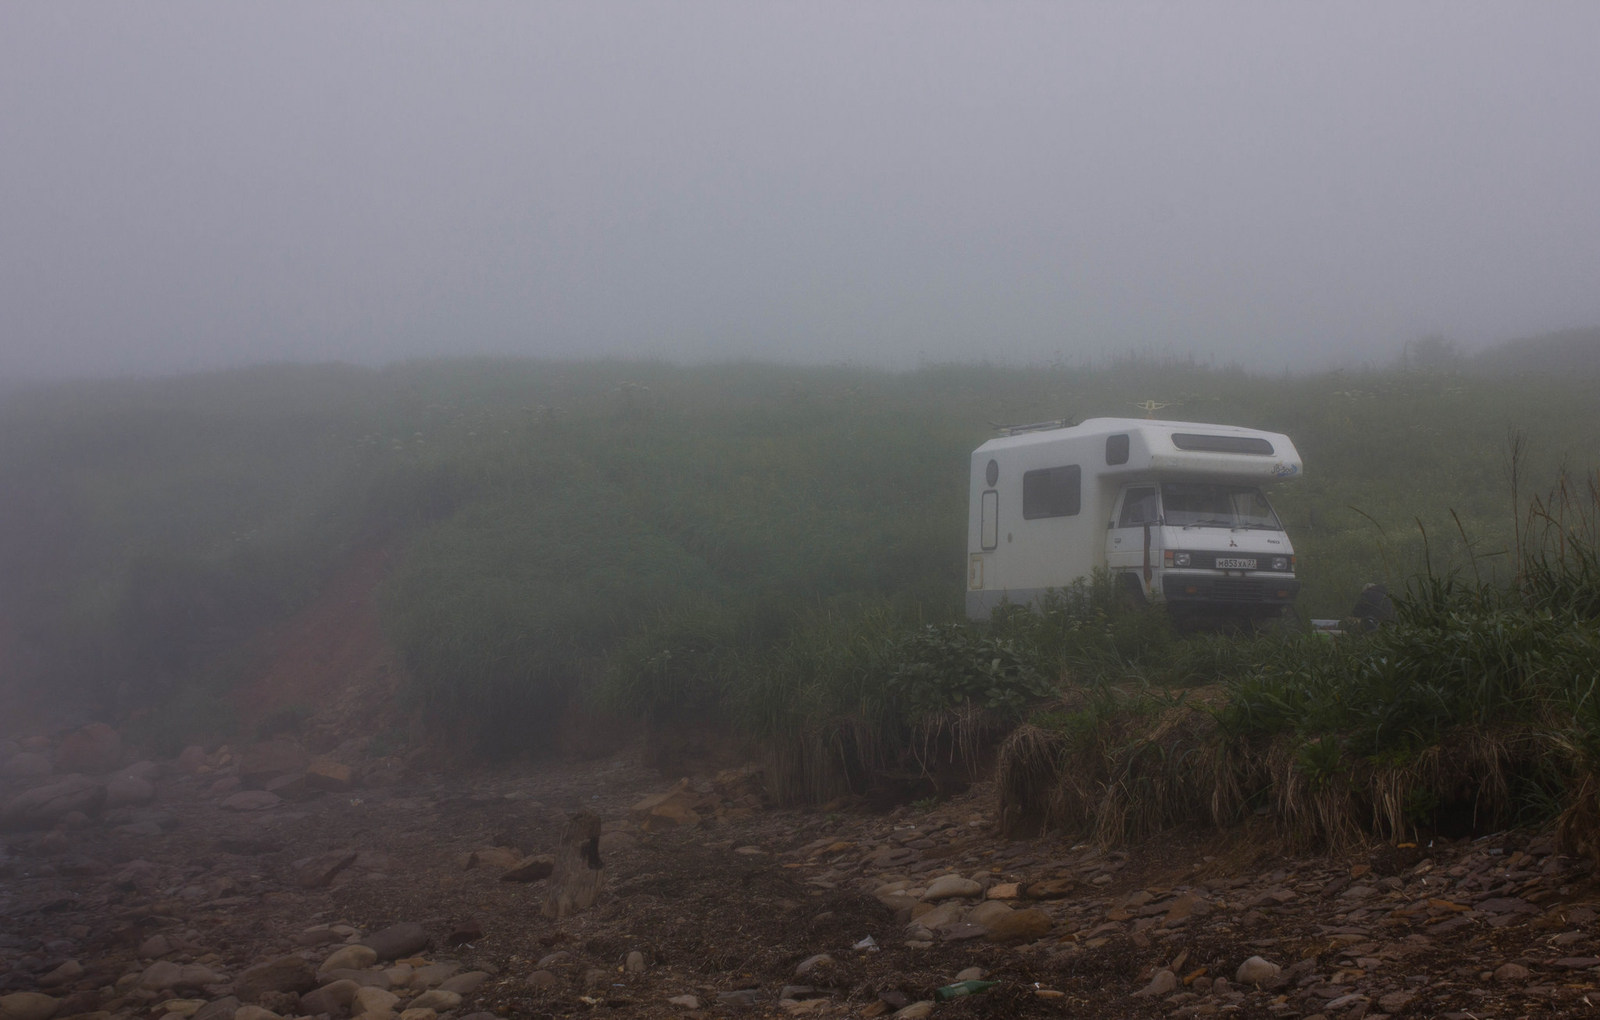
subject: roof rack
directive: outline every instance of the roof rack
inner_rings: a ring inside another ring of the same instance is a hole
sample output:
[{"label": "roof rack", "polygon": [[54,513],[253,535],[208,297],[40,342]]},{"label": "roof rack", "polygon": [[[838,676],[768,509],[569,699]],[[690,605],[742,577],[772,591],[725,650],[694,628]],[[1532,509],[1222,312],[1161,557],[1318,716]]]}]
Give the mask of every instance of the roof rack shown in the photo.
[{"label": "roof rack", "polygon": [[1072,427],[1076,422],[1069,418],[1058,419],[1027,424],[1015,425],[1003,425],[991,423],[998,433],[1007,436],[1013,436],[1025,433]]}]

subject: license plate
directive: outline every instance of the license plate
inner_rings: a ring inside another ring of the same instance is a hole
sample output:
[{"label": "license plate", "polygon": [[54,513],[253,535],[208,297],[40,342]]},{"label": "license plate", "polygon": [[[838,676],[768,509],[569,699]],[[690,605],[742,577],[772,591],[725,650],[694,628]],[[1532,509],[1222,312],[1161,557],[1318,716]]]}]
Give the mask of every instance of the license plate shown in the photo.
[{"label": "license plate", "polygon": [[1255,569],[1257,565],[1257,560],[1252,558],[1228,558],[1218,557],[1215,562],[1218,569]]}]

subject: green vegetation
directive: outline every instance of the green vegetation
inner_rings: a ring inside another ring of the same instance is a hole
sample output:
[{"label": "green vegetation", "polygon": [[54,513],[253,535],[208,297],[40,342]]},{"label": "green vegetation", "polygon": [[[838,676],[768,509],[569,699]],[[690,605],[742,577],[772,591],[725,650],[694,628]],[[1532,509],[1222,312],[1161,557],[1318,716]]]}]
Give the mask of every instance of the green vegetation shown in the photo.
[{"label": "green vegetation", "polygon": [[[1190,820],[1230,820],[1263,808],[1319,840],[1441,823],[1463,796],[1444,760],[1498,761],[1506,788],[1478,801],[1484,819],[1558,808],[1600,750],[1600,704],[1592,673],[1599,566],[1579,475],[1600,438],[1591,380],[1474,375],[1466,358],[1423,366],[1271,378],[1183,361],[1049,369],[938,365],[899,375],[858,369],[464,360],[369,369],[281,366],[183,379],[82,384],[8,396],[0,407],[0,661],[13,681],[72,695],[86,712],[117,715],[164,703],[217,727],[245,638],[310,601],[349,554],[378,543],[394,552],[382,599],[386,633],[406,666],[408,702],[488,755],[535,753],[553,745],[571,707],[636,716],[658,727],[716,724],[760,743],[779,797],[823,801],[897,775],[944,781],[977,767],[985,748],[1016,728],[1004,760],[1018,823],[1078,825],[1111,840]],[[1040,613],[1009,612],[984,629],[960,621],[968,456],[995,423],[1138,413],[1144,400],[1165,402],[1164,416],[1247,424],[1293,435],[1308,469],[1273,495],[1298,551],[1305,617],[1343,617],[1367,581],[1402,591],[1400,623],[1373,636],[1334,643],[1302,633],[1180,638],[1153,615],[1119,611],[1103,578],[1064,590]]]},{"label": "green vegetation", "polygon": [[1077,685],[1064,692],[1061,708],[1041,712],[1011,736],[1002,753],[1000,785],[1005,820],[1016,829],[1052,825],[1084,830],[1109,843],[1182,824],[1232,824],[1256,810],[1273,818],[1288,835],[1307,844],[1338,844],[1372,835],[1403,842],[1430,833],[1480,832],[1561,815],[1569,845],[1596,854],[1600,761],[1600,571],[1595,568],[1600,486],[1590,485],[1581,498],[1563,489],[1552,503],[1534,500],[1522,532],[1520,577],[1505,586],[1458,573],[1421,575],[1396,601],[1397,620],[1371,633],[1348,635],[1336,641],[1308,634],[1233,643],[1233,659],[1203,689],[1141,684]]}]

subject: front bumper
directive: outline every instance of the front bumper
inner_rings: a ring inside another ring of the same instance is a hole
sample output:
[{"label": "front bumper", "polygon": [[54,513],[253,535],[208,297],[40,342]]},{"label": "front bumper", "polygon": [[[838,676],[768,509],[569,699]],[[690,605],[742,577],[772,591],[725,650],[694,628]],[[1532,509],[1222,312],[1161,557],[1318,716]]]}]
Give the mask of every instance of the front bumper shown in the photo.
[{"label": "front bumper", "polygon": [[1189,571],[1168,570],[1162,576],[1162,597],[1168,604],[1227,606],[1286,606],[1293,603],[1298,594],[1300,583],[1292,574],[1255,572],[1247,574],[1227,574],[1209,571]]}]

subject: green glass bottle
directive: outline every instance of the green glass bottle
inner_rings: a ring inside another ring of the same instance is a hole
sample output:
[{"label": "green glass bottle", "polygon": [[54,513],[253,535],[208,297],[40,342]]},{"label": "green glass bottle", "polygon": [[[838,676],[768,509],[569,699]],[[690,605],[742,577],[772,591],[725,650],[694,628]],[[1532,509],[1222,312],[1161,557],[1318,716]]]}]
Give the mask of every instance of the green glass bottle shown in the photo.
[{"label": "green glass bottle", "polygon": [[934,994],[935,1000],[941,1002],[981,992],[999,984],[999,981],[983,980],[966,980],[938,988]]}]

